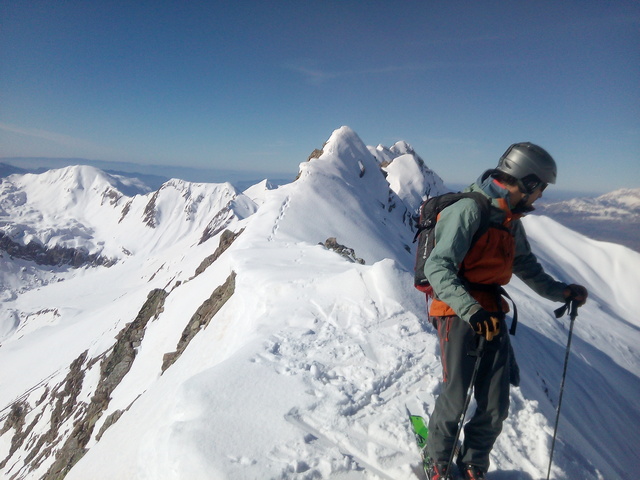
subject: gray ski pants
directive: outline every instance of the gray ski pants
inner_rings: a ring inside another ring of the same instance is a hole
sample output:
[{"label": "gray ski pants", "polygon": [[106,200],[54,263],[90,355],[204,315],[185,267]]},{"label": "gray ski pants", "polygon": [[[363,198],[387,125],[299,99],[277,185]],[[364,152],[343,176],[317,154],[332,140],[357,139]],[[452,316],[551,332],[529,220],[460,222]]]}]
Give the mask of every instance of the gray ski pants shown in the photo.
[{"label": "gray ski pants", "polygon": [[[476,360],[477,336],[468,323],[455,316],[431,318],[438,331],[443,374],[442,390],[436,401],[435,407],[429,421],[428,454],[436,463],[446,463],[450,455]],[[489,455],[507,417],[509,406],[509,378],[510,368],[509,339],[506,324],[503,320],[500,335],[490,342],[486,342],[474,387],[474,395],[477,405],[476,411],[464,427],[464,441],[458,458],[461,463],[474,465],[486,472],[489,467]]]}]

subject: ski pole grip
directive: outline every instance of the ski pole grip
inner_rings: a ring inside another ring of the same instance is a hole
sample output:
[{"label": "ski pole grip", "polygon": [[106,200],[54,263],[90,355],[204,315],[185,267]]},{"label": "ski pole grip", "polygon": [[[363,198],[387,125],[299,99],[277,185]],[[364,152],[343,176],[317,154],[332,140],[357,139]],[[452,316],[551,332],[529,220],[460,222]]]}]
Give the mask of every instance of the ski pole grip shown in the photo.
[{"label": "ski pole grip", "polygon": [[572,300],[570,305],[569,314],[572,321],[578,316],[578,312],[579,302],[576,300]]},{"label": "ski pole grip", "polygon": [[565,304],[554,311],[555,317],[558,318],[562,317],[566,312],[569,308],[571,303],[571,300],[567,300]]},{"label": "ski pole grip", "polygon": [[565,304],[559,308],[554,311],[555,317],[558,318],[562,317],[568,311],[571,318],[574,319],[578,316],[577,310],[578,311],[579,302],[576,300],[567,300]]}]

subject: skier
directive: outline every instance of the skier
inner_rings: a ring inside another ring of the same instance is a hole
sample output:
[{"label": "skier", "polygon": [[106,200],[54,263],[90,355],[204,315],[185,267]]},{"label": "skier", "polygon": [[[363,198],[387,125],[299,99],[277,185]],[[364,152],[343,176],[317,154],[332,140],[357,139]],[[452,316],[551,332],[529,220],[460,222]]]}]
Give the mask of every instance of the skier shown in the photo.
[{"label": "skier", "polygon": [[[533,210],[533,205],[548,185],[556,182],[556,163],[545,149],[530,143],[518,143],[510,146],[500,159],[497,168],[484,172],[477,181],[465,191],[479,191],[491,199],[490,229],[473,243],[472,238],[480,223],[480,209],[476,201],[465,197],[441,211],[435,230],[436,243],[425,264],[424,271],[435,293],[429,310],[430,320],[438,331],[443,372],[443,387],[429,421],[429,432],[427,448],[429,479],[436,480],[450,478],[455,439],[477,358],[481,355],[473,389],[477,404],[476,412],[464,428],[464,441],[457,458],[458,467],[465,480],[484,479],[489,466],[489,454],[508,414],[510,373],[512,384],[516,367],[506,327],[505,316],[508,306],[501,294],[501,286],[508,284],[513,272],[539,295],[554,301],[576,300],[579,305],[585,304],[588,293],[584,286],[557,281],[547,274],[531,251],[520,216]],[[480,342],[484,347],[481,352],[476,351]],[[482,335],[486,341],[478,342]]]}]

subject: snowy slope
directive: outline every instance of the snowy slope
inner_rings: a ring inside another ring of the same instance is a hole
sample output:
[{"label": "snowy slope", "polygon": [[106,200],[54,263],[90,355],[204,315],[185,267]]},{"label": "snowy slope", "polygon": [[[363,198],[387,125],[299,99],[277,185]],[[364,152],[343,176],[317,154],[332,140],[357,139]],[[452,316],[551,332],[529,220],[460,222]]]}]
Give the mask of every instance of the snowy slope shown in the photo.
[{"label": "snowy slope", "polygon": [[[420,185],[433,185],[432,195],[445,189],[438,177],[429,175],[422,159],[408,151],[366,147],[354,132],[345,127],[334,132],[319,157],[301,165],[297,181],[270,191],[264,183],[237,195],[223,186],[170,182],[157,192],[123,198],[113,209],[120,215],[128,204],[127,222],[113,223],[114,213],[88,218],[74,212],[94,233],[83,242],[87,248],[101,248],[118,258],[114,266],[65,270],[61,280],[24,291],[13,290],[0,312],[7,327],[0,353],[0,381],[0,472],[8,478],[55,478],[56,471],[70,479],[184,479],[349,478],[420,479],[419,457],[405,421],[405,405],[418,414],[432,411],[440,376],[435,333],[425,321],[425,301],[412,286],[411,216],[418,204]],[[531,242],[547,270],[562,280],[584,283],[593,294],[577,319],[552,478],[624,479],[640,460],[636,431],[640,421],[640,360],[637,352],[640,255],[624,247],[592,241],[542,216],[525,219]],[[519,306],[520,324],[514,343],[521,368],[522,386],[512,390],[512,411],[494,451],[489,479],[536,479],[545,477],[569,320],[552,318],[555,304],[540,299],[515,279],[508,289]],[[228,243],[220,228],[202,243],[203,233],[215,218],[238,236],[221,254],[218,245]],[[366,262],[356,263],[319,244],[332,236]],[[46,222],[19,220],[13,213],[6,216],[35,238]],[[192,340],[171,365],[167,359],[187,336]],[[75,464],[73,447],[80,443],[89,451]],[[219,256],[203,270],[197,267],[217,249]],[[153,217],[143,215],[155,196]],[[418,171],[423,178],[412,184]]]},{"label": "snowy slope", "polygon": [[622,244],[640,252],[640,188],[634,189],[619,189],[595,198],[578,198],[560,202],[542,203],[536,207],[539,213],[553,218],[563,224],[582,233],[590,238]]}]

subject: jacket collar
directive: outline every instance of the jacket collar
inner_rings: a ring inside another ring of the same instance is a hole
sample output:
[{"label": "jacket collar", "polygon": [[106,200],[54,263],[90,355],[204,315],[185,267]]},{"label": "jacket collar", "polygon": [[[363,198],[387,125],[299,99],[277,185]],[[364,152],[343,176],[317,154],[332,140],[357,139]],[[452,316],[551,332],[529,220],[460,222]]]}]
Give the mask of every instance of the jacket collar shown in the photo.
[{"label": "jacket collar", "polygon": [[495,168],[484,172],[478,179],[475,184],[470,187],[470,190],[481,191],[489,197],[499,201],[495,202],[503,209],[509,209],[511,213],[521,216],[534,210],[534,207],[530,206],[526,206],[522,203],[512,206],[509,200],[509,190],[492,176],[496,172]]}]

